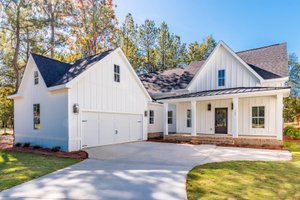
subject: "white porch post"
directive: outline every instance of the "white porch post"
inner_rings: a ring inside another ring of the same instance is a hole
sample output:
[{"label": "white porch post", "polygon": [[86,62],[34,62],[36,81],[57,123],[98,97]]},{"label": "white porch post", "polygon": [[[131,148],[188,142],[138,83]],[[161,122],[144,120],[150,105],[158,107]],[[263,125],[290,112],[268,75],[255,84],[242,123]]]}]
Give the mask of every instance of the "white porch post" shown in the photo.
[{"label": "white porch post", "polygon": [[191,134],[192,136],[196,136],[196,121],[197,123],[196,116],[196,101],[191,101],[191,126],[192,124],[191,130]]},{"label": "white porch post", "polygon": [[164,135],[168,135],[168,103],[163,103],[163,129],[164,127],[163,131]]},{"label": "white porch post", "polygon": [[238,97],[233,97],[233,103],[232,118],[232,137],[234,138],[238,138],[238,99],[239,101]]},{"label": "white porch post", "polygon": [[281,94],[277,94],[276,109],[276,130],[277,140],[282,140],[283,138],[283,95]]}]

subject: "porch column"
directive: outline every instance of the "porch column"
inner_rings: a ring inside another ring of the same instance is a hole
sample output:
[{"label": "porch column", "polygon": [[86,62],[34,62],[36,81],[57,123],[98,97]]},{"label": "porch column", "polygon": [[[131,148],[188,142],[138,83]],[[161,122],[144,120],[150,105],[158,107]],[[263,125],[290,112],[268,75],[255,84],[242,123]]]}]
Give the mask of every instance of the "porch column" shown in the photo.
[{"label": "porch column", "polygon": [[283,138],[283,95],[281,94],[277,94],[276,109],[276,130],[277,140],[282,140]]},{"label": "porch column", "polygon": [[196,121],[197,123],[196,116],[196,109],[197,111],[196,106],[196,101],[191,101],[191,126],[192,124],[191,130],[191,134],[192,136],[196,136]]},{"label": "porch column", "polygon": [[164,135],[168,135],[168,103],[163,103],[163,131]]},{"label": "porch column", "polygon": [[232,137],[234,138],[238,138],[238,111],[239,113],[238,106],[238,99],[239,101],[238,97],[234,97],[233,99],[233,103],[232,118]]}]

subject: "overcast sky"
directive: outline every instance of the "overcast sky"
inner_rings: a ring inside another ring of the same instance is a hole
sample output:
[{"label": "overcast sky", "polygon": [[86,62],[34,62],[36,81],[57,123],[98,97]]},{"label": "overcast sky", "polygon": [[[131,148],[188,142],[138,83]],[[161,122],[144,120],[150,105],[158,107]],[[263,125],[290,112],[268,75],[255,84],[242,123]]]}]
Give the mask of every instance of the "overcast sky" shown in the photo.
[{"label": "overcast sky", "polygon": [[146,18],[154,20],[158,27],[163,20],[169,25],[170,30],[181,37],[182,41],[188,43],[196,41],[201,41],[207,36],[211,34],[217,41],[222,40],[230,46],[234,51],[238,51],[278,43],[287,42],[289,53],[294,52],[300,57],[300,0],[206,0],[115,0],[114,3],[117,4],[116,13],[119,23],[122,23],[127,13],[131,13],[136,23],[141,24]]}]

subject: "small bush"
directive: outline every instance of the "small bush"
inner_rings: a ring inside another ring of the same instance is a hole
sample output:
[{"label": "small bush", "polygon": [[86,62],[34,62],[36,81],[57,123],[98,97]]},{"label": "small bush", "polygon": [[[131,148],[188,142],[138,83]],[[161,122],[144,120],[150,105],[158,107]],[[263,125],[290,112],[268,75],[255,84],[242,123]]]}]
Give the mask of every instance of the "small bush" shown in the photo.
[{"label": "small bush", "polygon": [[60,151],[61,147],[57,146],[55,146],[51,148],[51,151],[56,152]]},{"label": "small bush", "polygon": [[31,144],[28,142],[27,142],[23,144],[23,147],[30,147]]},{"label": "small bush", "polygon": [[33,148],[34,149],[38,149],[42,148],[42,147],[38,145],[34,145]]},{"label": "small bush", "polygon": [[289,137],[293,139],[297,139],[300,138],[300,130],[292,126],[287,126],[284,130],[284,134],[289,136]]},{"label": "small bush", "polygon": [[14,145],[17,147],[21,147],[22,145],[23,144],[19,142]]}]

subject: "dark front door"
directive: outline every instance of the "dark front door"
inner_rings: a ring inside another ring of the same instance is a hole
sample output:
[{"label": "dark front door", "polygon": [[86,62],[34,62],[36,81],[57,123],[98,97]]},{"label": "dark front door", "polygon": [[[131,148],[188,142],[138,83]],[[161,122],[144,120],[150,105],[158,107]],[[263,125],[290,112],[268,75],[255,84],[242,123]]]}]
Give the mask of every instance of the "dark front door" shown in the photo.
[{"label": "dark front door", "polygon": [[228,122],[227,117],[227,108],[215,108],[215,133],[220,133],[227,134],[227,126]]}]

